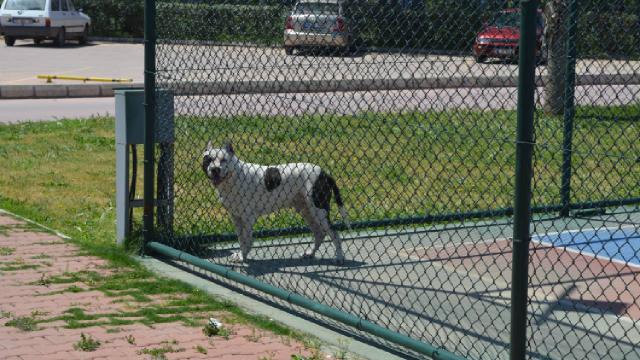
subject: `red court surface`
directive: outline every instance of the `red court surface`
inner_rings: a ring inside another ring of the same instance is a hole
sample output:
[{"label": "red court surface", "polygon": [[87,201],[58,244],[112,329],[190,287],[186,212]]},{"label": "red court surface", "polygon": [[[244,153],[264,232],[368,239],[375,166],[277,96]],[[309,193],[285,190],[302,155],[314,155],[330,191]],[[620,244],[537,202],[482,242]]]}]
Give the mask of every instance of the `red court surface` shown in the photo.
[{"label": "red court surface", "polygon": [[[631,319],[635,321],[640,321],[640,305],[635,299],[640,298],[640,267],[625,264],[580,253],[570,249],[560,248],[531,241],[529,266],[530,282],[529,296],[533,304],[546,305],[553,308],[559,305],[567,311],[610,314]],[[486,291],[476,291],[474,295],[486,297],[504,297],[511,281],[512,248],[510,239],[499,240],[442,247],[416,248],[409,256],[436,263],[458,272],[467,272],[480,278],[482,282],[491,284]]]}]

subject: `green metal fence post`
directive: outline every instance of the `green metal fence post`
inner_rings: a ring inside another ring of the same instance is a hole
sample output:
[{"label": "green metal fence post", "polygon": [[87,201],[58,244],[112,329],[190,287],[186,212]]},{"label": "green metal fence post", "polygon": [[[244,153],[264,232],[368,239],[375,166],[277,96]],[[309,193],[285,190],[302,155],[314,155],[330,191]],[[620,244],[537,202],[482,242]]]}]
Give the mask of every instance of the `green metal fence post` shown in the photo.
[{"label": "green metal fence post", "polygon": [[535,98],[536,36],[536,21],[538,5],[538,0],[522,0],[521,5],[521,23],[520,36],[518,101],[517,112],[518,118],[517,129],[514,216],[513,254],[512,275],[511,308],[511,360],[525,360],[527,337],[526,333],[527,319],[528,261],[530,236],[532,164],[533,148]]},{"label": "green metal fence post", "polygon": [[571,181],[572,145],[572,141],[575,112],[575,77],[576,55],[576,47],[577,9],[578,0],[569,0],[567,23],[567,30],[566,53],[567,58],[566,67],[565,93],[564,126],[563,153],[562,173],[561,198],[562,208],[560,212],[560,216],[568,216],[570,211]]},{"label": "green metal fence post", "polygon": [[144,169],[143,226],[143,232],[144,242],[148,243],[152,240],[154,212],[154,137],[155,111],[155,72],[156,68],[155,61],[156,23],[155,25],[155,0],[145,0],[144,15],[144,40],[145,44],[144,55],[144,82],[145,94],[144,98],[145,118]]}]

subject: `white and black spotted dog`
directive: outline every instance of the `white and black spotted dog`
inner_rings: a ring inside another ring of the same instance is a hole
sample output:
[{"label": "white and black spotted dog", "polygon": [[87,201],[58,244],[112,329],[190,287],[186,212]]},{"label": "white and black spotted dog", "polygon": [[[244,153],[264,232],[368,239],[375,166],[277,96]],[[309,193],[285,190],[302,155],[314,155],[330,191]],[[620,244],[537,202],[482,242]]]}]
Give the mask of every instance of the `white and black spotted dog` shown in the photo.
[{"label": "white and black spotted dog", "polygon": [[231,256],[232,261],[239,262],[247,260],[252,246],[253,226],[259,216],[269,214],[285,208],[293,208],[302,216],[314,235],[314,245],[301,256],[312,259],[326,235],[330,236],[335,247],[336,262],[340,264],[345,261],[340,236],[331,226],[329,218],[330,204],[332,192],[346,226],[350,227],[339,189],[334,179],[316,165],[308,163],[291,163],[272,166],[267,166],[243,162],[236,155],[230,143],[221,148],[214,148],[210,140],[203,155],[202,168],[211,183],[217,190],[221,202],[230,214],[235,225],[241,250]]}]

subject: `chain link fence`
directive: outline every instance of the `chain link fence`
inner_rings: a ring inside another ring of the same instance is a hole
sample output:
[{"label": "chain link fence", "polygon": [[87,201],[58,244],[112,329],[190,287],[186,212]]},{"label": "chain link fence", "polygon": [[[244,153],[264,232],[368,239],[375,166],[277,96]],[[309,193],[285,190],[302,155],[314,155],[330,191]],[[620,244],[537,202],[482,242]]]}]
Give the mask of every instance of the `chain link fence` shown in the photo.
[{"label": "chain link fence", "polygon": [[[156,103],[157,112],[173,114],[175,142],[157,146],[157,215],[150,249],[175,258],[177,263],[331,326],[389,348],[404,357],[494,359],[510,357],[514,208],[517,140],[520,4],[506,1],[300,0],[296,2],[146,1],[155,5],[155,90],[174,95],[172,105]],[[640,359],[640,1],[551,0],[542,2],[535,23],[535,102],[528,282],[526,328],[526,357],[540,359]]]}]

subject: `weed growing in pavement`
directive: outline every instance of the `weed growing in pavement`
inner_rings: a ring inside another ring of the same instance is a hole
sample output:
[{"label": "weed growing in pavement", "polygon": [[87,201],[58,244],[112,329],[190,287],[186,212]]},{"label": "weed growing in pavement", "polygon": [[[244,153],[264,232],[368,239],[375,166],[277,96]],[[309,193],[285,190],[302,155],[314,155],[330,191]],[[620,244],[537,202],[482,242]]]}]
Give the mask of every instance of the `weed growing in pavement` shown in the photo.
[{"label": "weed growing in pavement", "polygon": [[303,360],[319,360],[322,358],[320,348],[320,342],[315,339],[310,338],[306,338],[304,339],[303,340],[303,345],[305,349],[310,351],[311,353],[310,357],[302,357]]},{"label": "weed growing in pavement", "polygon": [[349,341],[347,339],[341,338],[337,340],[339,349],[333,354],[336,359],[337,360],[347,360],[348,348]]},{"label": "weed growing in pavement", "polygon": [[198,353],[205,354],[205,355],[209,353],[208,352],[206,348],[200,345],[197,345],[195,348],[195,349]]},{"label": "weed growing in pavement", "polygon": [[248,335],[244,336],[244,338],[251,342],[259,342],[259,341],[262,337],[262,335],[254,328],[252,328],[252,333]]},{"label": "weed growing in pavement", "polygon": [[14,317],[9,321],[4,326],[14,327],[19,329],[23,331],[34,331],[38,329],[37,324],[37,320],[32,316],[22,316],[18,317]]},{"label": "weed growing in pavement", "polygon": [[173,353],[182,352],[186,350],[183,348],[175,348],[166,341],[161,347],[157,348],[146,348],[139,351],[138,352],[139,355],[148,355],[152,357],[152,359],[159,360],[166,360],[166,353]]},{"label": "weed growing in pavement", "polygon": [[207,323],[203,328],[203,332],[205,336],[209,337],[218,336],[223,337],[224,339],[228,340],[232,334],[231,330],[223,326],[215,326],[209,323]]},{"label": "weed growing in pavement", "polygon": [[134,336],[130,334],[131,335],[126,336],[125,338],[128,343],[132,345],[135,345],[136,344],[136,340]]},{"label": "weed growing in pavement", "polygon": [[24,259],[20,258],[18,258],[13,261],[5,262],[0,262],[0,271],[15,271],[31,269],[35,269],[39,267],[39,265],[37,264],[29,264],[25,263]]},{"label": "weed growing in pavement", "polygon": [[83,333],[81,333],[81,338],[78,342],[73,345],[73,348],[78,351],[91,352],[96,350],[100,347],[101,343],[90,335],[86,335]]},{"label": "weed growing in pavement", "polygon": [[274,351],[269,351],[267,356],[262,356],[257,360],[274,360],[276,355],[276,352]]},{"label": "weed growing in pavement", "polygon": [[15,251],[15,249],[14,248],[4,247],[0,247],[0,256],[5,256],[12,255]]},{"label": "weed growing in pavement", "polygon": [[292,354],[291,356],[291,360],[322,360],[322,359],[319,353],[317,354],[315,353],[309,356],[305,356],[298,354]]}]

